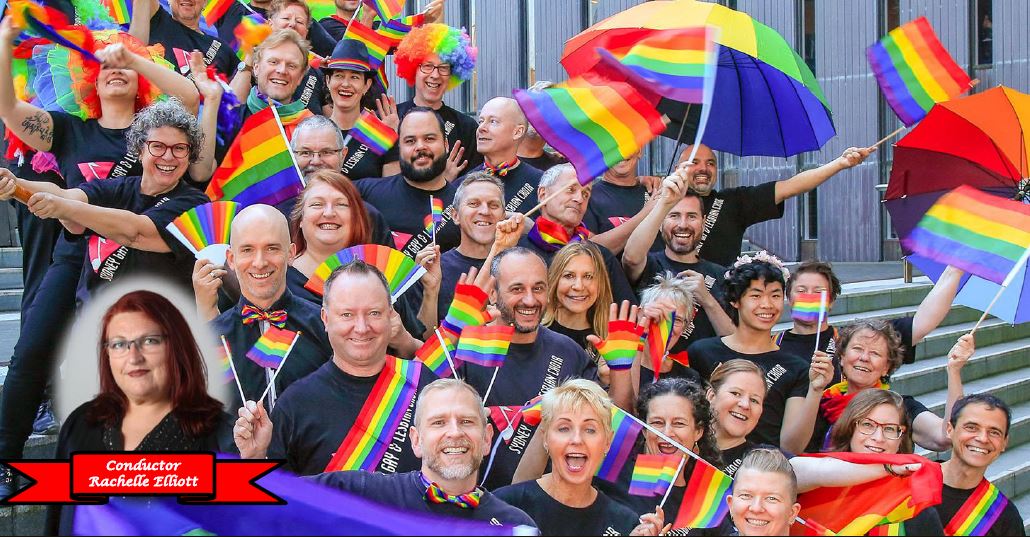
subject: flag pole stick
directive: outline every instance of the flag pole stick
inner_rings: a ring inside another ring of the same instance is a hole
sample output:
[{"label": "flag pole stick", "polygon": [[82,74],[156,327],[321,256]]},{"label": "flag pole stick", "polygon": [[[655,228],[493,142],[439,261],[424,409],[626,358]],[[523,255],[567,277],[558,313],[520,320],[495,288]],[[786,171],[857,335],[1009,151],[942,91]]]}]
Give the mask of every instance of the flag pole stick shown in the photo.
[{"label": "flag pole stick", "polygon": [[348,32],[352,22],[355,20],[359,13],[362,9],[364,5],[364,2],[358,4],[358,6],[355,10],[345,29],[345,31],[340,40],[341,42],[345,38]]},{"label": "flag pole stick", "polygon": [[906,129],[906,126],[902,126],[897,129],[884,137],[871,146],[869,148],[876,148]]},{"label": "flag pole stick", "polygon": [[1028,260],[1030,260],[1030,247],[1028,247],[1020,258],[1007,275],[1000,288],[979,319],[976,324],[970,332],[970,335],[973,335],[987,316],[990,311],[1013,280],[1020,270],[1026,270]]},{"label": "flag pole stick", "polygon": [[705,464],[712,465],[693,452],[678,442],[665,434],[659,430],[627,412],[623,412],[627,417],[635,421],[655,434],[660,438],[682,451],[691,457]]},{"label": "flag pole stick", "polygon": [[675,480],[678,479],[683,470],[685,464],[687,460],[687,457],[682,457],[673,481],[673,482],[666,491],[661,502],[658,507],[663,509],[675,485]]},{"label": "flag pole stick", "polygon": [[239,391],[241,398],[241,402],[245,404],[247,400],[245,396],[233,362],[231,352],[225,336],[221,334],[220,338],[232,371],[235,383]]},{"label": "flag pole stick", "polygon": [[287,136],[276,107],[275,103],[272,102],[268,104],[271,109],[280,133],[286,145],[287,151],[291,158],[291,161],[301,181],[302,185],[306,187],[306,183],[304,179],[304,175],[297,162],[291,146],[289,137]]},{"label": "flag pole stick", "polygon": [[484,404],[487,400],[491,391],[497,376],[500,366],[496,366],[490,382],[483,398]]},{"label": "flag pole stick", "polygon": [[286,362],[292,350],[299,339],[302,331],[298,331],[295,335],[294,339],[288,348],[282,362],[276,370],[269,383],[258,400],[259,402],[263,400],[274,383],[278,375],[284,368]]},{"label": "flag pole stick", "polygon": [[446,359],[452,371],[454,378],[459,379],[456,367],[453,361],[447,348],[447,340],[443,338],[440,332],[438,327],[434,329],[436,337],[437,337],[441,345]]},{"label": "flag pole stick", "polygon": [[[545,205],[564,191],[564,187],[560,189],[557,189],[542,200],[534,207],[525,213],[524,212],[524,217],[528,217],[532,214],[540,209]],[[592,183],[595,182],[601,178],[598,178],[590,182]],[[572,186],[573,183],[569,182],[567,186]],[[574,180],[578,183],[578,178]]]},{"label": "flag pole stick", "polygon": [[677,153],[682,142],[682,136],[684,132],[687,119],[689,115],[692,103],[688,103],[676,140],[675,148],[672,153],[666,176],[670,176],[677,160]]},{"label": "flag pole stick", "polygon": [[825,319],[827,292],[825,289],[821,292],[820,305],[815,344],[815,352],[819,350],[819,343],[822,330],[822,326]]}]

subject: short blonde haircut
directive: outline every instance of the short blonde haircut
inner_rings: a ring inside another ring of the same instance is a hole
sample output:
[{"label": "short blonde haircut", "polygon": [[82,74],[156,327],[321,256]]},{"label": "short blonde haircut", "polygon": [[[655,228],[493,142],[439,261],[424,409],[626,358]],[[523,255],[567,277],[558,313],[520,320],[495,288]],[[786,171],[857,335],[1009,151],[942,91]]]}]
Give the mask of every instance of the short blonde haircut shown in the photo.
[{"label": "short blonde haircut", "polygon": [[275,48],[287,42],[295,44],[300,50],[302,57],[302,62],[306,72],[308,65],[308,57],[311,50],[311,46],[309,41],[303,38],[294,30],[287,28],[273,31],[271,35],[254,49],[255,64],[260,62],[263,51]]},{"label": "short blonde haircut", "polygon": [[461,379],[451,378],[440,378],[425,386],[419,394],[416,402],[413,423],[416,427],[420,426],[425,406],[422,402],[427,395],[435,391],[446,390],[458,391],[464,390],[472,395],[479,410],[478,414],[482,420],[480,425],[485,426],[487,423],[487,411],[484,407],[482,398],[476,389]]},{"label": "short blonde haircut", "polygon": [[734,475],[739,478],[744,470],[749,470],[761,473],[772,473],[784,476],[788,482],[788,494],[791,504],[797,501],[798,488],[796,475],[792,466],[783,453],[776,449],[756,448],[746,454],[740,466]]},{"label": "short blonde haircut", "polygon": [[611,420],[612,404],[608,395],[597,383],[584,379],[570,379],[545,394],[542,399],[541,420],[540,429],[546,431],[559,412],[577,410],[585,407],[595,412],[608,438],[612,436]]}]

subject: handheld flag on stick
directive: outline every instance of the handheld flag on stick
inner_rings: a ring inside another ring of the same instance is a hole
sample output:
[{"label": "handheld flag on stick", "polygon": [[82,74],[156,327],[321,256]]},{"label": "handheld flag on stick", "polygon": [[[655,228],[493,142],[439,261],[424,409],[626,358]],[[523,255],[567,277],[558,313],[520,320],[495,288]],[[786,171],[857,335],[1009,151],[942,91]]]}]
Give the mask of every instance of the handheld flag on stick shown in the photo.
[{"label": "handheld flag on stick", "polygon": [[267,368],[279,368],[297,337],[297,333],[289,330],[278,328],[274,326],[269,326],[248,353],[247,357],[260,366]]},{"label": "handheld flag on stick", "polygon": [[617,482],[618,476],[633,450],[637,438],[643,427],[642,423],[613,404],[611,408],[613,437],[609,450],[597,471],[597,476],[610,482]]},{"label": "handheld flag on stick", "polygon": [[271,27],[259,13],[252,13],[244,16],[233,31],[235,39],[231,44],[236,53],[237,57],[242,61],[253,51],[255,47],[265,40],[271,35],[272,31]]},{"label": "handheld flag on stick", "polygon": [[827,301],[827,290],[821,290],[819,302],[820,305],[817,322],[818,331],[816,332],[815,351],[819,351],[819,337],[821,333],[823,323],[826,317],[828,304]]},{"label": "handheld flag on stick", "polygon": [[683,500],[673,527],[678,528],[684,527],[693,528],[713,528],[720,524],[728,512],[726,497],[733,480],[726,474],[700,459],[695,459],[695,463],[689,478]]},{"label": "handheld flag on stick", "polygon": [[397,140],[398,136],[397,132],[385,124],[372,111],[364,110],[347,135],[367,146],[376,155],[382,156],[393,147]]},{"label": "handheld flag on stick", "polygon": [[208,24],[213,25],[217,24],[236,0],[208,0],[202,11],[201,15]]},{"label": "handheld flag on stick", "polygon": [[445,378],[457,373],[453,370],[457,365],[452,362],[448,354],[454,350],[453,345],[436,330],[436,336],[428,339],[415,353],[416,359],[422,362],[440,378]]},{"label": "handheld flag on stick", "polygon": [[381,36],[390,40],[392,48],[396,47],[413,28],[424,25],[424,14],[419,14],[383,21],[376,30]]},{"label": "handheld flag on stick", "polygon": [[684,460],[683,456],[658,454],[654,455],[640,454],[636,460],[633,471],[629,490],[630,494],[642,496],[653,496],[664,495],[675,481],[680,464]]},{"label": "handheld flag on stick", "polygon": [[224,335],[220,336],[222,345],[220,351],[220,358],[223,370],[223,378],[225,382],[230,382],[235,381],[242,402],[246,402],[247,400],[243,391],[241,383],[236,372],[229,345]]},{"label": "handheld flag on stick", "polygon": [[129,24],[131,21],[132,6],[131,1],[121,0],[101,0],[101,2],[116,24]]},{"label": "handheld flag on stick", "polygon": [[488,297],[485,291],[475,285],[458,283],[455,288],[454,298],[440,327],[456,341],[465,327],[484,325],[490,321],[490,316],[485,310]]},{"label": "handheld flag on stick", "polygon": [[405,0],[364,0],[364,3],[375,10],[381,20],[385,21],[398,18],[404,11]]},{"label": "handheld flag on stick", "polygon": [[668,317],[664,317],[657,322],[653,322],[650,327],[647,336],[647,343],[649,352],[651,356],[655,382],[658,380],[662,363],[668,352],[676,316],[675,311],[672,311]]},{"label": "handheld flag on stick", "polygon": [[[286,362],[292,350],[299,339],[301,332],[299,331],[294,334],[293,340],[283,354],[282,359],[278,364],[278,365],[268,384],[265,389],[257,400],[259,402],[263,400],[271,388],[273,386],[278,375],[284,368]],[[269,329],[275,328],[270,326]]]},{"label": "handheld flag on stick", "polygon": [[542,416],[542,395],[538,395],[523,406],[521,411],[523,421],[531,426],[537,426],[541,422]]},{"label": "handheld flag on stick", "polygon": [[906,126],[911,126],[923,118],[935,103],[949,100],[972,88],[971,79],[941,44],[926,17],[920,17],[891,31],[878,42],[867,48],[866,55],[879,86],[887,102]]},{"label": "handheld flag on stick", "polygon": [[792,318],[797,321],[804,322],[817,322],[824,307],[822,296],[820,293],[798,293],[796,297],[792,311]]},{"label": "handheld flag on stick", "polygon": [[391,48],[392,44],[391,40],[385,37],[358,21],[352,19],[347,28],[344,38],[353,39],[362,43],[365,45],[369,56],[370,65],[374,71],[384,64],[385,59]]},{"label": "handheld flag on stick", "polygon": [[9,6],[9,14],[16,26],[27,29],[41,37],[80,53],[84,58],[95,62],[99,62],[92,50],[95,46],[92,32],[84,26],[70,25],[65,16],[59,11],[50,7],[46,7],[27,0],[13,0]]},{"label": "handheld flag on stick", "polygon": [[455,359],[465,362],[469,362],[486,367],[493,367],[498,368],[502,366],[508,351],[515,328],[511,326],[466,326],[461,333],[455,354]]},{"label": "handheld flag on stick", "polygon": [[431,234],[433,243],[434,245],[436,242],[436,230],[439,224],[443,219],[443,200],[434,196],[430,196],[430,212],[426,216],[424,220],[426,230]]}]

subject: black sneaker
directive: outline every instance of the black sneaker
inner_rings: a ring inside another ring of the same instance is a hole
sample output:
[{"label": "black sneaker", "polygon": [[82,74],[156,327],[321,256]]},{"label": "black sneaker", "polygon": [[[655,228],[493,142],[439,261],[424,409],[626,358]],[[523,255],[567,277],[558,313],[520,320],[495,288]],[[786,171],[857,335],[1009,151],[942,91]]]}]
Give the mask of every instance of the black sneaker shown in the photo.
[{"label": "black sneaker", "polygon": [[33,425],[33,434],[48,435],[57,434],[60,428],[60,426],[52,411],[52,404],[50,399],[45,399],[39,407]]}]

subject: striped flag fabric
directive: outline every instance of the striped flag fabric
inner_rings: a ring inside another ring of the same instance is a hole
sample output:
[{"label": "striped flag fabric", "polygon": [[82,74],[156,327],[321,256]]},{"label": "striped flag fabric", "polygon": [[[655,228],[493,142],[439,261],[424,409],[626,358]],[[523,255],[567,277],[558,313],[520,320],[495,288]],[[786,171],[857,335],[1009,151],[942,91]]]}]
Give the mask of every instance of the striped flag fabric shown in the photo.
[{"label": "striped flag fabric", "polygon": [[613,404],[611,408],[613,438],[607,454],[599,467],[596,475],[601,478],[613,483],[617,482],[619,474],[633,450],[638,436],[643,427],[641,423]]},{"label": "striped flag fabric", "polygon": [[380,35],[390,40],[391,44],[391,48],[395,48],[411,30],[424,24],[424,14],[419,14],[383,21],[376,30]]},{"label": "striped flag fabric", "polygon": [[248,352],[246,356],[261,367],[270,368],[278,368],[284,360],[297,336],[296,332],[270,325],[254,345]]},{"label": "striped flag fabric", "polygon": [[619,162],[627,159],[665,130],[665,118],[655,108],[658,101],[657,95],[624,80],[608,79],[590,71],[553,87],[531,91],[516,89],[513,94],[531,124],[551,146],[567,157],[574,166],[581,183],[585,185]]},{"label": "striped flag fabric", "polygon": [[946,525],[944,529],[944,534],[954,536],[978,536],[987,535],[1001,516],[1009,502],[1008,498],[992,483],[983,477],[980,482],[969,497]]},{"label": "striped flag fabric", "polygon": [[614,370],[622,370],[629,369],[634,362],[643,327],[635,323],[625,320],[609,321],[608,330],[608,337],[596,348],[609,367]]},{"label": "striped flag fabric", "polygon": [[385,59],[392,46],[392,41],[388,38],[383,36],[367,26],[356,20],[350,22],[346,31],[345,38],[353,39],[362,43],[366,46],[372,68],[377,70],[385,61]]},{"label": "striped flag fabric", "polygon": [[404,11],[405,0],[364,0],[364,3],[376,11],[380,19],[384,21],[398,18]]},{"label": "striped flag fabric", "polygon": [[454,356],[459,360],[472,363],[486,367],[502,367],[510,346],[512,336],[515,328],[511,326],[466,326],[461,333]]},{"label": "striped flag fabric", "polygon": [[935,103],[950,100],[971,88],[971,80],[967,73],[958,65],[939,40],[928,20],[923,16],[893,29],[879,41],[867,48],[866,55],[878,84],[887,102],[906,126],[911,126],[923,118]]},{"label": "striped flag fabric", "polygon": [[100,62],[91,51],[95,47],[93,34],[88,27],[80,25],[71,25],[64,14],[60,11],[54,8],[38,4],[29,0],[12,0],[8,7],[8,15],[17,27],[23,28],[29,35],[41,37],[54,43],[68,48],[81,54],[83,58],[95,62]]},{"label": "striped flag fabric", "polygon": [[230,363],[231,357],[227,354],[225,345],[219,345],[216,349],[216,355],[219,361],[219,369],[221,373],[221,381],[226,384],[232,383],[235,379],[234,371]]},{"label": "striped flag fabric", "polygon": [[728,506],[726,500],[732,481],[731,477],[702,460],[695,459],[695,463],[690,475],[681,505],[673,528],[713,528],[720,524],[728,512]]},{"label": "striped flag fabric", "polygon": [[646,339],[652,363],[654,374],[654,380],[657,381],[659,377],[662,361],[668,352],[676,316],[675,311],[671,311],[669,316],[652,323],[648,331]]},{"label": "striped flag fabric", "polygon": [[1020,262],[1025,263],[1025,255],[1030,247],[1030,205],[994,196],[967,185],[962,185],[938,199],[908,236],[902,238],[902,245],[909,251],[940,263],[953,266],[1001,285]]},{"label": "striped flag fabric", "polygon": [[[440,378],[444,378],[452,376],[453,372],[447,359],[447,353],[453,354],[454,350],[454,346],[447,339],[432,335],[415,353],[416,359],[422,362]],[[455,362],[455,367],[459,366],[459,362]]]},{"label": "striped flag fabric", "polygon": [[131,20],[131,0],[127,2],[126,0],[101,0],[101,3],[106,9],[116,24],[128,24]]},{"label": "striped flag fabric", "polygon": [[794,301],[792,312],[792,318],[797,321],[804,322],[818,322],[820,316],[820,312],[824,310],[825,306],[822,293],[798,293]]},{"label": "striped flag fabric", "polygon": [[660,496],[665,494],[675,481],[678,468],[682,459],[680,455],[648,454],[639,454],[636,460],[633,471],[629,490],[630,494],[642,496]]},{"label": "striped flag fabric", "polygon": [[215,25],[225,14],[229,8],[237,0],[208,0],[201,14],[208,24]]},{"label": "striped flag fabric", "polygon": [[367,146],[373,152],[382,157],[396,142],[398,138],[398,133],[384,123],[372,111],[364,110],[349,132],[350,136]]},{"label": "striped flag fabric", "polygon": [[541,422],[542,416],[542,395],[538,395],[523,406],[521,411],[522,415],[522,420],[530,426],[537,426]]},{"label": "striped flag fabric", "polygon": [[213,201],[226,200],[235,201],[245,207],[257,203],[274,205],[297,195],[303,190],[303,179],[293,160],[285,135],[273,112],[273,107],[269,106],[247,118],[219,168],[215,172],[205,192]]},{"label": "striped flag fabric", "polygon": [[607,50],[597,49],[603,65],[620,72],[640,84],[646,84],[656,93],[667,98],[687,103],[700,103],[711,102],[706,97],[706,81],[710,84],[714,83],[718,52],[716,40],[718,29],[714,27],[703,26],[655,32],[634,45],[621,57],[617,57]]},{"label": "striped flag fabric", "polygon": [[435,237],[435,229],[443,219],[443,202],[442,198],[430,196],[430,212],[426,215],[424,222],[426,231]]}]

